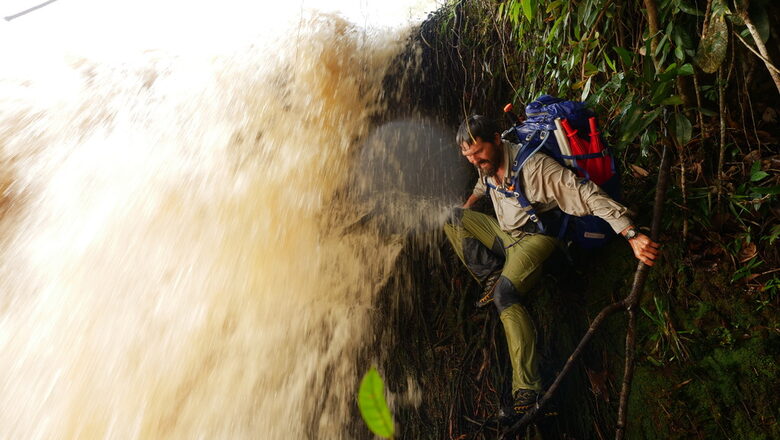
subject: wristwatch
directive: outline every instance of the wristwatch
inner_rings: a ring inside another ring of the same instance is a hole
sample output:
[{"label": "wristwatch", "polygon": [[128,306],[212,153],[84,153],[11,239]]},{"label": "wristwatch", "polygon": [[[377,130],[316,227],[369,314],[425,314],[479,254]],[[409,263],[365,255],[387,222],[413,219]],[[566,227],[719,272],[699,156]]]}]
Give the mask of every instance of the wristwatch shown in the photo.
[{"label": "wristwatch", "polygon": [[628,240],[629,240],[633,239],[637,237],[639,233],[635,227],[630,227],[623,236]]}]

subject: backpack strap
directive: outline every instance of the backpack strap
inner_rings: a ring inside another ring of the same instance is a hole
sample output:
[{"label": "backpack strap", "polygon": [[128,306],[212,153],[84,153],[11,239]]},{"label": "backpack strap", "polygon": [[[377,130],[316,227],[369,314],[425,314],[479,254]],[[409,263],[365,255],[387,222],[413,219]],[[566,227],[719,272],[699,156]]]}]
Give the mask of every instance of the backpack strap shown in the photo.
[{"label": "backpack strap", "polygon": [[[510,190],[499,188],[492,184],[485,178],[484,182],[488,187],[509,197],[517,198],[521,207],[529,216],[530,220],[536,224],[540,233],[544,234],[546,230],[544,225],[533,206],[525,196],[519,183],[519,172],[523,167],[529,158],[543,147],[551,135],[549,130],[537,130],[521,139],[521,147],[515,158],[511,168],[512,173]],[[537,136],[538,132],[540,141],[537,145],[533,146],[533,141]]]}]

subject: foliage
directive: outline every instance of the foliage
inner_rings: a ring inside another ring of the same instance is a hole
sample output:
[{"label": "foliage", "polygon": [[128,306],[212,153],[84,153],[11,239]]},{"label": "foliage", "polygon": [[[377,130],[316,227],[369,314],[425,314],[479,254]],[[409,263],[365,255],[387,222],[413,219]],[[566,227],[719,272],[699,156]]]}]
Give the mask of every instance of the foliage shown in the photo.
[{"label": "foliage", "polygon": [[369,429],[377,435],[383,438],[388,438],[392,439],[394,434],[394,423],[386,402],[384,394],[384,383],[376,368],[372,367],[364,376],[361,383],[358,394],[358,406],[362,417]]},{"label": "foliage", "polygon": [[[470,112],[500,117],[504,102],[513,101],[517,110],[541,93],[584,100],[597,111],[608,141],[621,165],[625,202],[638,213],[637,221],[647,225],[660,149],[665,146],[675,152],[675,183],[667,194],[663,258],[655,267],[639,317],[639,362],[629,414],[630,438],[774,438],[779,434],[777,409],[780,397],[768,391],[780,372],[768,362],[778,356],[780,266],[780,204],[778,96],[763,62],[745,45],[754,43],[739,12],[746,2],[739,0],[572,0],[474,0],[455,2],[432,15],[419,31],[421,78],[405,87],[403,100],[418,112],[456,126]],[[442,396],[421,420],[450,429],[436,437],[489,437],[484,420],[506,396],[501,381],[507,367],[494,317],[476,318],[463,299],[469,288],[451,285],[441,297],[425,290],[428,306],[446,303],[454,317],[439,309],[427,330],[435,335],[436,349],[427,362],[441,362],[435,382]],[[571,294],[551,291],[530,300],[544,350],[543,363],[552,370],[560,367],[587,323],[578,321],[626,294],[634,264],[617,244],[607,252],[582,262]],[[577,413],[559,418],[560,432],[578,438],[602,438],[614,425],[616,383],[619,389],[625,323],[615,320],[577,380],[591,383],[586,403],[578,383],[562,391],[564,402],[576,401]],[[778,65],[780,5],[767,0],[750,0],[748,14]],[[647,4],[656,5],[657,30],[650,32]],[[457,260],[446,269],[458,274]],[[601,363],[610,371],[596,372]]]}]

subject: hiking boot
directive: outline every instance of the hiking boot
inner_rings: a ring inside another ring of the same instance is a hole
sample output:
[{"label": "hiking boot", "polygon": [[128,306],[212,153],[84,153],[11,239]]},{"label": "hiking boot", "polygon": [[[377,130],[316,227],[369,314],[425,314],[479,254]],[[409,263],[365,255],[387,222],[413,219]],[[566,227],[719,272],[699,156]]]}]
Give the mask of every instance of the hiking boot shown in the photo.
[{"label": "hiking boot", "polygon": [[493,294],[498,281],[501,275],[501,270],[492,273],[487,276],[483,283],[483,292],[481,297],[475,304],[476,308],[481,308],[491,303],[494,298]]},{"label": "hiking boot", "polygon": [[[536,406],[540,397],[539,393],[533,390],[525,389],[519,389],[514,394],[514,400],[512,405],[503,407],[499,410],[498,417],[501,422],[505,424],[513,423],[520,420],[523,416]],[[538,417],[545,417],[557,415],[556,411],[552,409],[549,402],[542,410]]]}]

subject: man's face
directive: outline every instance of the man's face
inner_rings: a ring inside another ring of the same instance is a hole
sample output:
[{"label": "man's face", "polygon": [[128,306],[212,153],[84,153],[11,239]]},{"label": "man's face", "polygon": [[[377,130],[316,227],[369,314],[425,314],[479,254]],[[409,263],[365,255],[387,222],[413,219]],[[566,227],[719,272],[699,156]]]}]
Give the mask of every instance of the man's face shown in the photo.
[{"label": "man's face", "polygon": [[501,151],[496,140],[493,142],[483,140],[477,136],[471,145],[464,141],[461,146],[461,151],[464,157],[472,164],[477,167],[486,175],[490,177],[494,176],[501,164]]}]

